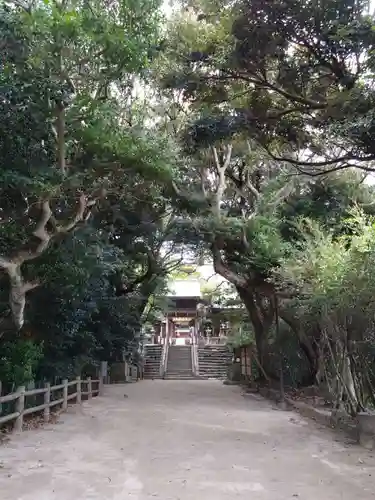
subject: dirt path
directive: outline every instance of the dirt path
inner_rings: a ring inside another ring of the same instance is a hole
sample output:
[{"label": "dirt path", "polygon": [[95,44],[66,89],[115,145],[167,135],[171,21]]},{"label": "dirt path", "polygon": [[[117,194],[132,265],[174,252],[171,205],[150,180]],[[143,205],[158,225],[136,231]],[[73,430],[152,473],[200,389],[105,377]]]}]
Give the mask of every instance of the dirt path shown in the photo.
[{"label": "dirt path", "polygon": [[106,388],[106,395],[63,416],[60,423],[35,431],[26,432],[0,448],[0,499],[5,500],[119,500],[128,499],[193,500],[256,499],[269,500],[334,500],[373,499],[375,488],[375,458],[361,448],[350,446],[329,431],[320,429],[316,425],[288,412],[275,411],[270,404],[259,398],[242,398],[239,389],[208,381],[146,381],[138,384]]}]

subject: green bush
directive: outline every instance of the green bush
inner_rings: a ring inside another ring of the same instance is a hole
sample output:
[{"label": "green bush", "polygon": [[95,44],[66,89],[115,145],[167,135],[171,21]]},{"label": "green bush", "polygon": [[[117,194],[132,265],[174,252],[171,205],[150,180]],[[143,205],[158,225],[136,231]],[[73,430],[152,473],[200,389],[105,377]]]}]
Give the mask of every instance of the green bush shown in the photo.
[{"label": "green bush", "polygon": [[34,380],[36,369],[43,355],[43,345],[30,340],[17,339],[19,340],[12,342],[8,341],[1,345],[0,352],[0,379],[5,387],[10,386],[16,387],[22,385],[24,385]]}]

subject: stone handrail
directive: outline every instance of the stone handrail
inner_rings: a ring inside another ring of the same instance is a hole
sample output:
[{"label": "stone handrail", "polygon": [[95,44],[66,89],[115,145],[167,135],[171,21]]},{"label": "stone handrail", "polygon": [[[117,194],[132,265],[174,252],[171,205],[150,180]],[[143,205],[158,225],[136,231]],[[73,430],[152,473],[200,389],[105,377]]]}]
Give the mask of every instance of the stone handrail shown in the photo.
[{"label": "stone handrail", "polygon": [[169,347],[169,343],[166,338],[166,340],[163,345],[162,352],[162,354],[160,366],[160,375],[162,379],[164,377],[167,370],[168,356]]},{"label": "stone handrail", "polygon": [[194,376],[198,376],[199,374],[199,370],[198,351],[198,346],[194,341],[191,346],[192,367],[193,374]]}]

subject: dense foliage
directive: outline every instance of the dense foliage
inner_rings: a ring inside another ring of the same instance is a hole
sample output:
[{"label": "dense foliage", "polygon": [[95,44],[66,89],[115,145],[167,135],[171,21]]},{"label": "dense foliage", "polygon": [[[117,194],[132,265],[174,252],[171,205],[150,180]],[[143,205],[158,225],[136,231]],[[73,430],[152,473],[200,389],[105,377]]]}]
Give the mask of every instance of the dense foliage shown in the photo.
[{"label": "dense foliage", "polygon": [[[336,405],[354,413],[365,406],[373,390],[371,335],[348,341],[349,325],[358,320],[351,311],[354,294],[363,308],[364,292],[357,280],[347,281],[339,272],[341,260],[347,252],[357,254],[359,241],[363,241],[367,226],[353,221],[353,211],[360,209],[365,219],[373,213],[374,191],[366,173],[373,171],[373,87],[374,19],[366,2],[355,0],[331,0],[308,2],[190,0],[169,25],[167,48],[157,68],[157,77],[171,111],[167,115],[187,157],[174,186],[175,201],[185,217],[181,230],[187,239],[211,255],[216,271],[234,285],[249,315],[259,359],[269,377],[278,379],[282,364],[296,384],[326,384]],[[340,303],[347,290],[342,316],[338,317],[338,303],[327,299],[330,292]],[[359,273],[353,259],[345,260],[348,275]],[[370,332],[372,312],[365,308]],[[345,286],[339,287],[340,279],[345,280]]]},{"label": "dense foliage", "polygon": [[[134,97],[137,86],[141,85],[159,42],[161,18],[158,1],[83,2],[74,0],[0,3],[0,41],[2,50],[0,84],[1,129],[0,134],[1,187],[0,266],[2,270],[0,374],[3,383],[16,384],[34,377],[64,376],[79,372],[85,364],[103,359],[117,360],[137,349],[141,328],[141,319],[150,298],[164,283],[167,261],[160,251],[168,230],[166,202],[162,195],[163,185],[169,175],[171,155],[167,142],[161,135],[149,135],[145,128]],[[130,115],[139,126],[131,126],[127,119]]]},{"label": "dense foliage", "polygon": [[143,327],[152,325],[154,308],[162,307],[161,297],[168,274],[177,277],[183,257],[181,247],[200,261],[212,261],[216,271],[231,284],[238,310],[231,324],[242,341],[255,343],[258,359],[267,377],[278,380],[283,369],[291,385],[317,384],[327,389],[336,406],[353,414],[374,402],[374,316],[372,280],[375,196],[371,174],[374,170],[374,110],[375,20],[365,0],[233,0],[188,0],[177,3],[169,19],[162,19],[159,0],[119,0],[115,1],[45,0],[26,2],[8,0],[0,3],[0,40],[2,51],[0,81],[0,262],[2,291],[0,295],[0,378],[12,385],[28,379],[71,375],[100,360],[118,361],[138,348]]}]

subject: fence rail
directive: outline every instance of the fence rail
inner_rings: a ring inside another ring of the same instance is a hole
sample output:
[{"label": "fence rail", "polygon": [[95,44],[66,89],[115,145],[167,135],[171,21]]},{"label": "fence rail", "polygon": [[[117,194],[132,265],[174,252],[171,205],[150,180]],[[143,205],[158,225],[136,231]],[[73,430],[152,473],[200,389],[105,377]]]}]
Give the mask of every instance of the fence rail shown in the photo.
[{"label": "fence rail", "polygon": [[[22,432],[24,417],[35,413],[43,411],[44,422],[50,421],[50,409],[61,404],[62,410],[66,410],[68,406],[68,402],[74,400],[79,404],[82,400],[82,396],[86,396],[89,399],[102,393],[103,381],[102,377],[96,380],[90,378],[83,380],[78,377],[72,381],[64,380],[62,384],[52,386],[48,383],[42,388],[38,389],[26,390],[24,386],[19,387],[16,392],[4,396],[0,396],[0,409],[2,403],[15,401],[15,411],[9,414],[0,417],[0,425],[14,421],[14,430]],[[39,405],[27,408],[25,404],[28,397],[39,395],[44,394],[44,403]],[[51,396],[58,391],[62,391],[62,397],[54,400]],[[69,395],[69,392],[69,387],[75,387],[75,392]],[[81,390],[84,388],[88,390]]]}]

